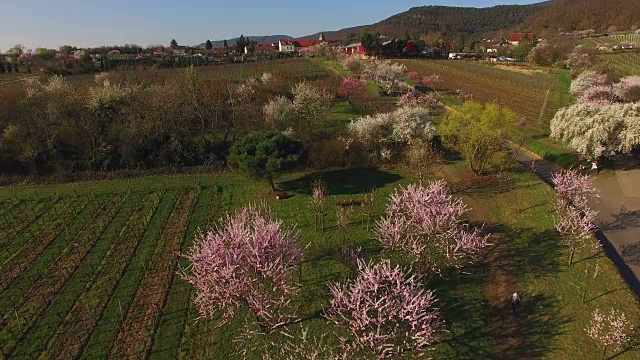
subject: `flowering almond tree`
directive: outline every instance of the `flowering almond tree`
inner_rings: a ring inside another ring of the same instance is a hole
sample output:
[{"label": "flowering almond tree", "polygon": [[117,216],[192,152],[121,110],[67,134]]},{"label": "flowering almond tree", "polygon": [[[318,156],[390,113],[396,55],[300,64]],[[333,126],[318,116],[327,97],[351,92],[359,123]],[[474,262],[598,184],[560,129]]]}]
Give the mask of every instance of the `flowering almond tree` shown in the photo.
[{"label": "flowering almond tree", "polygon": [[[201,317],[215,319],[219,327],[230,321],[243,307],[250,314],[262,333],[271,332],[291,320],[294,316],[287,312],[292,296],[296,294],[298,286],[293,277],[294,271],[302,259],[302,251],[295,241],[297,237],[295,233],[281,229],[281,222],[275,219],[264,207],[249,206],[223,220],[220,227],[197,235],[195,242],[186,257],[192,264],[181,271],[181,276],[196,288],[195,302]],[[244,320],[251,322],[251,317]]]},{"label": "flowering almond tree", "polygon": [[593,241],[593,233],[596,231],[595,220],[597,212],[589,207],[587,203],[591,199],[595,197],[595,190],[589,177],[585,175],[581,175],[574,171],[569,170],[554,174],[552,180],[555,185],[556,195],[556,209],[558,216],[556,223],[556,228],[559,233],[565,235],[565,239],[566,243],[569,248],[569,266],[571,266],[574,254],[576,250],[586,247],[591,244],[597,247],[597,243]]},{"label": "flowering almond tree", "polygon": [[413,80],[418,80],[420,78],[420,74],[418,72],[414,71],[408,71],[406,74],[407,78]]},{"label": "flowering almond tree", "polygon": [[385,249],[400,250],[414,257],[422,271],[430,275],[439,274],[450,267],[459,268],[466,262],[475,260],[487,245],[488,235],[482,236],[479,228],[472,228],[462,223],[462,215],[468,210],[460,199],[454,200],[448,192],[445,181],[435,181],[424,187],[412,184],[391,195],[385,216],[377,223],[376,232],[377,238]]},{"label": "flowering almond tree", "polygon": [[412,90],[398,97],[398,105],[406,107],[423,107],[431,109],[437,109],[441,110],[441,105],[436,99],[429,95],[415,90]]},{"label": "flowering almond tree", "polygon": [[619,312],[612,308],[611,311],[608,315],[601,313],[599,309],[596,309],[593,313],[591,322],[585,330],[592,339],[600,342],[603,346],[602,359],[604,360],[605,358],[608,347],[620,348],[628,341],[629,335],[633,329],[633,327],[623,312]]},{"label": "flowering almond tree", "polygon": [[378,264],[365,263],[359,259],[359,275],[355,279],[329,285],[329,289],[333,296],[327,314],[328,319],[349,332],[351,337],[341,337],[341,346],[348,351],[374,351],[380,359],[402,354],[408,351],[422,353],[433,343],[435,334],[442,326],[439,309],[435,307],[437,299],[433,291],[422,288],[421,279],[417,274],[409,276],[398,266],[392,268],[388,260]]},{"label": "flowering almond tree", "polygon": [[571,82],[570,89],[570,93],[576,96],[580,96],[587,90],[592,87],[606,84],[606,75],[602,74],[596,72],[591,70],[588,70],[583,72],[579,75]]},{"label": "flowering almond tree", "polygon": [[631,102],[640,102],[640,76],[630,76],[621,79],[619,83],[617,84],[618,88],[618,94],[624,101]]},{"label": "flowering almond tree", "polygon": [[366,89],[365,88],[365,81],[349,77],[344,79],[338,91],[338,95],[343,97],[350,98],[348,99],[355,97],[364,93]]},{"label": "flowering almond tree", "polygon": [[620,153],[627,153],[640,144],[640,129],[638,125],[640,117],[640,103],[618,103],[607,105],[599,103],[576,104],[567,108],[560,109],[555,115],[550,124],[552,138],[561,141],[588,159],[596,160],[602,157],[608,157]]}]

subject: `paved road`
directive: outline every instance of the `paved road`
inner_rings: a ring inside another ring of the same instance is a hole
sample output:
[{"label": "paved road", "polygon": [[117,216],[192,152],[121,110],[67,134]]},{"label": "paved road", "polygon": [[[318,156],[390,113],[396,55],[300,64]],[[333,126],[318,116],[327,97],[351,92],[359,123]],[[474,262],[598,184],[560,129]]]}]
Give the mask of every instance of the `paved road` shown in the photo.
[{"label": "paved road", "polygon": [[[625,280],[640,299],[640,171],[639,167],[640,159],[631,155],[619,161],[624,161],[626,170],[603,173],[594,177],[594,184],[601,198],[591,206],[599,212],[597,223],[600,230],[596,233],[596,237],[600,240],[606,253],[613,261]],[[532,160],[536,159],[536,174],[543,180],[552,186],[551,178],[553,174],[560,170],[558,166],[512,144],[512,152],[515,158],[524,166],[529,169]]]}]

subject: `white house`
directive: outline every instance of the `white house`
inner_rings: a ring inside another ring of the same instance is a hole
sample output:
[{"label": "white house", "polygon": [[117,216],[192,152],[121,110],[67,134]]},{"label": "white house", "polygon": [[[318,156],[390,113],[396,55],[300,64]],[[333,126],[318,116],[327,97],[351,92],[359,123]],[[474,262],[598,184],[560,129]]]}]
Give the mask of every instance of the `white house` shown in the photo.
[{"label": "white house", "polygon": [[279,43],[279,51],[282,52],[295,52],[296,50],[295,42],[292,40],[280,40]]},{"label": "white house", "polygon": [[186,55],[186,51],[185,48],[177,48],[172,50],[174,56],[181,56]]}]

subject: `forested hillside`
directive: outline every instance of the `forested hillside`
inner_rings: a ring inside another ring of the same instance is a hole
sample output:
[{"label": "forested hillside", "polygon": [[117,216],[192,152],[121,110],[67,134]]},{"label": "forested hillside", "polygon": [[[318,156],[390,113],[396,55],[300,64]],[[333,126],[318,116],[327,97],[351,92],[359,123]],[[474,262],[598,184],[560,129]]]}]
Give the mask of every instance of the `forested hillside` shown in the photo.
[{"label": "forested hillside", "polygon": [[640,27],[640,1],[636,0],[554,0],[548,6],[525,21],[520,28],[535,31],[542,31],[546,30],[551,32],[593,29],[599,31],[630,30],[633,26]]},{"label": "forested hillside", "polygon": [[[333,32],[324,32],[329,39],[345,39],[354,34],[359,34],[364,31],[375,32],[391,37],[404,37],[406,33],[413,37],[417,37],[423,34],[440,34],[445,40],[467,39],[479,37],[486,33],[516,26],[522,23],[533,15],[549,7],[548,1],[529,5],[505,5],[483,8],[432,6],[415,7],[405,12],[398,14],[372,25],[348,28]],[[317,38],[318,34],[313,34],[308,38]]]}]

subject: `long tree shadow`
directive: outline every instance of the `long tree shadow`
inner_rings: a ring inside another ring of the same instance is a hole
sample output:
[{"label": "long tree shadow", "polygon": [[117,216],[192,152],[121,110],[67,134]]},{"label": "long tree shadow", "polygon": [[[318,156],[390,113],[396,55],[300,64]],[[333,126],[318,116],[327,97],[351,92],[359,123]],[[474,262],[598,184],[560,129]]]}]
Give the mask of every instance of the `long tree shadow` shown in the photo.
[{"label": "long tree shadow", "polygon": [[634,244],[624,245],[621,252],[621,256],[624,260],[626,264],[631,265],[640,265],[640,243],[636,243]]},{"label": "long tree shadow", "polygon": [[341,195],[360,194],[370,191],[374,188],[378,188],[398,181],[403,178],[399,175],[373,168],[356,168],[354,169],[346,169],[334,170],[309,174],[297,179],[282,182],[278,185],[282,190],[296,192],[311,195],[311,183],[317,179],[321,179],[327,184],[328,190],[331,195]]},{"label": "long tree shadow", "polygon": [[495,251],[494,264],[498,269],[514,276],[524,275],[536,277],[542,277],[559,272],[561,265],[560,260],[563,255],[564,249],[561,242],[561,236],[553,229],[540,230],[532,228],[513,228],[502,225],[487,226],[485,230],[492,233],[492,243],[502,243],[500,247],[495,246],[488,250],[490,257]]},{"label": "long tree shadow", "polygon": [[612,221],[601,227],[601,231],[621,231],[626,230],[630,228],[640,228],[640,210],[636,210],[634,211],[624,211],[614,216],[614,218]]},{"label": "long tree shadow", "polygon": [[491,338],[487,326],[485,312],[490,305],[483,296],[480,285],[487,280],[486,268],[481,265],[470,265],[464,269],[465,275],[458,271],[448,273],[442,278],[436,277],[428,283],[427,287],[435,290],[439,300],[439,304],[447,332],[440,344],[444,345],[444,349],[439,349],[436,358],[457,359],[485,359],[491,357],[490,348]]},{"label": "long tree shadow", "polygon": [[563,334],[563,327],[573,320],[557,312],[560,306],[557,300],[542,294],[522,295],[522,307],[513,315],[510,302],[506,299],[503,305],[496,306],[492,309],[495,314],[504,314],[498,317],[498,321],[490,322],[489,327],[494,343],[492,358],[501,359],[536,359],[546,357],[553,349],[554,338]]}]

